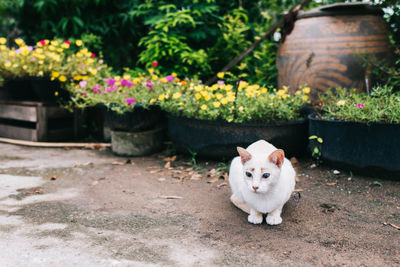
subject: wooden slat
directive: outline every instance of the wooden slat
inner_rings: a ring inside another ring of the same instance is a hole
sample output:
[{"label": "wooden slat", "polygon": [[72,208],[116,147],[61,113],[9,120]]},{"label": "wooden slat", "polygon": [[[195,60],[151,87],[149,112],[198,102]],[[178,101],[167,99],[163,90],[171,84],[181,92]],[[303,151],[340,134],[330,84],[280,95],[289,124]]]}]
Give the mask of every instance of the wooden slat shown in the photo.
[{"label": "wooden slat", "polygon": [[37,138],[37,134],[36,129],[32,129],[7,125],[1,124],[0,125],[0,136],[3,137],[17,139],[27,140],[38,141]]},{"label": "wooden slat", "polygon": [[37,120],[37,112],[36,107],[30,106],[7,105],[6,105],[0,105],[0,118],[11,119],[27,121],[32,122],[36,122]]}]

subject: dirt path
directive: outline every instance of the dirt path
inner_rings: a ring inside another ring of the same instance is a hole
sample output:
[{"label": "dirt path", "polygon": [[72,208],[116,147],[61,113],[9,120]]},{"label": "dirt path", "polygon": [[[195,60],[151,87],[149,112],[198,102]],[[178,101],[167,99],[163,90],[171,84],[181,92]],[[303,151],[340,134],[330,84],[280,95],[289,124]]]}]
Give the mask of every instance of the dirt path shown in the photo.
[{"label": "dirt path", "polygon": [[247,215],[229,202],[230,189],[214,170],[207,178],[207,173],[218,166],[216,162],[199,162],[200,175],[193,171],[187,159],[179,158],[169,163],[164,160],[162,155],[129,159],[116,157],[107,151],[48,149],[33,149],[10,145],[0,144],[0,266],[46,266],[51,265],[72,266],[77,264],[88,266],[343,266],[400,266],[400,231],[394,227],[400,226],[400,182],[354,176],[345,173],[333,174],[332,170],[322,167],[310,168],[312,161],[303,158],[298,165],[299,181],[295,187],[301,191],[300,202],[290,201],[283,212],[283,222],[280,226],[254,225],[247,223]]}]

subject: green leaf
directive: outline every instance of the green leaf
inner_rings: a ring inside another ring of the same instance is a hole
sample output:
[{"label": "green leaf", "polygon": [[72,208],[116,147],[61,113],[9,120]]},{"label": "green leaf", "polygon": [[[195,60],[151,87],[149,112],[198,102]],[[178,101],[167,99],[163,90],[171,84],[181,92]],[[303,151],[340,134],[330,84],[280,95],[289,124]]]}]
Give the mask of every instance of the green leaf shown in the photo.
[{"label": "green leaf", "polygon": [[383,185],[378,181],[374,181],[373,184],[374,185],[381,187]]},{"label": "green leaf", "polygon": [[319,143],[323,143],[323,139],[319,137],[318,136],[317,140]]},{"label": "green leaf", "polygon": [[316,139],[319,137],[315,135],[313,135],[309,137],[309,140]]},{"label": "green leaf", "polygon": [[318,154],[320,152],[318,148],[319,147],[314,147],[313,153],[316,154]]}]

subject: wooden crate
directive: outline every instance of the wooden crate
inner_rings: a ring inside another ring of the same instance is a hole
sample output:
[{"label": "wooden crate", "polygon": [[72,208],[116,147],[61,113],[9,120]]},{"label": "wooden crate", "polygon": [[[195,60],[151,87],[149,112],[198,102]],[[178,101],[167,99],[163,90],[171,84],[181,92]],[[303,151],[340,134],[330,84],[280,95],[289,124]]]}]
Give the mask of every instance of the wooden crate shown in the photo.
[{"label": "wooden crate", "polygon": [[74,114],[53,104],[47,104],[40,102],[16,101],[8,101],[0,100],[0,136],[9,138],[36,141],[62,141],[74,138],[76,130],[76,126]]}]

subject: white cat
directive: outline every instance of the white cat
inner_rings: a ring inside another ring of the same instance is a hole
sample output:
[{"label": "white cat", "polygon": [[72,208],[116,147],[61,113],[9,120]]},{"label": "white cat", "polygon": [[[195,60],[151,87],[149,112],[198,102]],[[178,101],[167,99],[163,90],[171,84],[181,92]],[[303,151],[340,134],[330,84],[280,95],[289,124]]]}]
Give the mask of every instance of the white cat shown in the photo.
[{"label": "white cat", "polygon": [[283,206],[289,199],[295,187],[295,171],[292,166],[290,161],[284,157],[284,151],[263,140],[259,140],[245,149],[237,146],[240,157],[235,157],[231,163],[229,175],[229,183],[232,190],[231,200],[240,204],[246,204],[250,209],[248,221],[254,224],[260,224],[263,220],[262,214],[268,213],[266,219],[266,223],[270,225],[276,225],[282,223],[281,213]]}]

